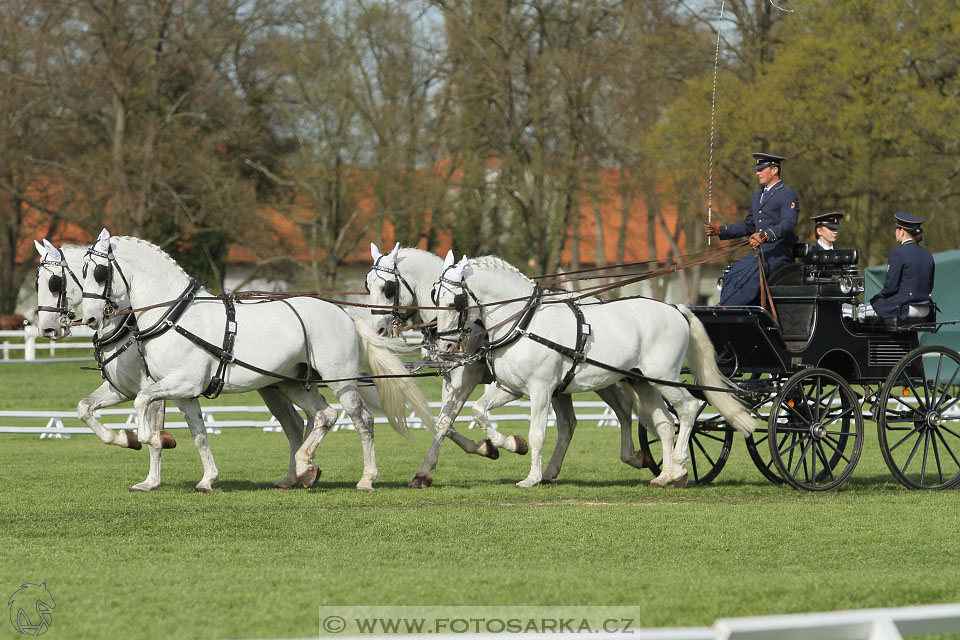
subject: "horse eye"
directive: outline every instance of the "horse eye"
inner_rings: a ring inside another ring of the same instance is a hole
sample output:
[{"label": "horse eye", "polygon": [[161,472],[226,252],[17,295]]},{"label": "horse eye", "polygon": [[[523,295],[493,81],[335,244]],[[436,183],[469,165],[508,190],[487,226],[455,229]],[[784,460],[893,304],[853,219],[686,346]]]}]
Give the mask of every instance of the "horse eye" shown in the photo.
[{"label": "horse eye", "polygon": [[103,283],[107,280],[109,273],[109,269],[107,266],[97,264],[94,269],[94,278],[97,283]]},{"label": "horse eye", "polygon": [[48,281],[48,287],[50,292],[54,294],[59,294],[62,288],[63,284],[63,280],[61,276],[57,275],[52,275]]},{"label": "horse eye", "polygon": [[385,297],[389,299],[393,299],[396,295],[397,291],[396,283],[392,281],[387,281],[383,288],[383,293]]}]

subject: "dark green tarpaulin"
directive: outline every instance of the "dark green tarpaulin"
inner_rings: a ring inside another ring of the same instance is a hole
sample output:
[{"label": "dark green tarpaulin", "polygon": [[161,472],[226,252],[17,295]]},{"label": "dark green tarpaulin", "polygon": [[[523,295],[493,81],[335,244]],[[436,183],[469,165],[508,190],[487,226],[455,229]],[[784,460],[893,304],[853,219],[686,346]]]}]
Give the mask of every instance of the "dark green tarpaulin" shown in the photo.
[{"label": "dark green tarpaulin", "polygon": [[[952,250],[934,254],[936,266],[935,277],[935,285],[932,295],[940,310],[938,321],[947,321],[960,319],[960,250]],[[920,345],[938,344],[960,350],[960,325],[945,325],[937,332],[920,332]],[[886,272],[886,263],[865,269],[865,286],[864,301],[867,301],[882,288]]]}]

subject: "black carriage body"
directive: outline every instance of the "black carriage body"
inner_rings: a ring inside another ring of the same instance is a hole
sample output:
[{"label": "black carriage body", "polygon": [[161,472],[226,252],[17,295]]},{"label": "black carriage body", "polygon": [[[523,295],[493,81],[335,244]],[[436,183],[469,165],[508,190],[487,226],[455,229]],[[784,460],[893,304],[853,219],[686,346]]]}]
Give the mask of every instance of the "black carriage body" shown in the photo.
[{"label": "black carriage body", "polygon": [[856,250],[832,252],[824,257],[832,260],[813,264],[793,263],[780,268],[769,279],[771,293],[779,322],[765,309],[758,306],[736,307],[693,307],[694,312],[704,325],[716,349],[722,372],[731,377],[768,374],[774,377],[786,376],[807,368],[824,368],[835,372],[853,384],[881,383],[900,360],[919,345],[917,332],[898,326],[896,322],[862,323],[843,317],[842,304],[856,305],[864,278],[856,266],[858,256]]}]

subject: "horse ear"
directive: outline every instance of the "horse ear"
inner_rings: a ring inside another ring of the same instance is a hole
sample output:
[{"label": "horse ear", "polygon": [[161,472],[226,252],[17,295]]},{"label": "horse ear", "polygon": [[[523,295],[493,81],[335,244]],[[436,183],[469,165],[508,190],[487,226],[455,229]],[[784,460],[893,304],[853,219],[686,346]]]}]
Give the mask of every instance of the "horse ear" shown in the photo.
[{"label": "horse ear", "polygon": [[375,263],[382,255],[379,249],[375,243],[371,242],[370,244],[371,256],[372,259]]},{"label": "horse ear", "polygon": [[110,234],[106,228],[103,228],[99,235],[95,244],[95,248],[102,253],[109,253],[113,247],[110,241]]},{"label": "horse ear", "polygon": [[35,247],[41,257],[46,257],[46,248],[39,241],[35,240],[34,241]]},{"label": "horse ear", "polygon": [[452,249],[448,251],[448,252],[444,260],[444,268],[453,266],[455,262],[455,258]]},{"label": "horse ear", "polygon": [[390,255],[394,258],[394,262],[395,262],[399,252],[400,244],[401,243],[397,242]]}]

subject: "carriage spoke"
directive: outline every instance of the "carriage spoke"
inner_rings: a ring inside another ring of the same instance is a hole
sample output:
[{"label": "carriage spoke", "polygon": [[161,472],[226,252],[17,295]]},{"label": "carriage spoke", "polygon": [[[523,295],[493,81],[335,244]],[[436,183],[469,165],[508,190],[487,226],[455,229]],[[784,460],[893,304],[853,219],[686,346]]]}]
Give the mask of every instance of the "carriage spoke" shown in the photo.
[{"label": "carriage spoke", "polygon": [[926,476],[928,457],[930,442],[930,435],[929,430],[924,430],[923,435],[923,451],[920,474],[920,484],[924,486]]},{"label": "carriage spoke", "polygon": [[[796,476],[799,471],[800,466],[803,465],[806,467],[806,457],[810,447],[812,443],[807,442],[800,454],[800,459],[797,464],[793,471],[792,475]],[[794,445],[798,444],[804,440],[800,440],[799,442]]]},{"label": "carriage spoke", "polygon": [[828,444],[835,453],[848,463],[850,463],[850,458],[847,457],[839,447],[840,446],[839,442],[834,441],[832,438],[825,438],[822,442]]},{"label": "carriage spoke", "polygon": [[[913,381],[910,377],[905,375],[905,379],[909,386],[918,405],[918,413],[925,413],[929,410],[924,404],[921,398],[919,393],[914,385]],[[926,393],[923,395],[926,396]]]},{"label": "carriage spoke", "polygon": [[818,458],[820,458],[824,468],[824,472],[828,473],[831,480],[837,480],[833,473],[833,469],[826,458],[825,452],[823,450],[822,442],[816,444],[815,451]]},{"label": "carriage spoke", "polygon": [[[940,430],[937,430],[936,435],[940,440],[943,446],[947,451],[950,455],[956,465],[960,468],[960,461],[954,453],[953,449],[946,440],[940,432]],[[950,433],[956,436],[951,430]]]},{"label": "carriage spoke", "polygon": [[829,414],[825,417],[829,419],[829,422],[824,422],[823,426],[825,427],[829,426],[833,424],[839,420],[850,416],[854,411],[854,407],[851,405],[841,409],[840,412],[833,416],[829,415]]},{"label": "carriage spoke", "polygon": [[[942,413],[945,413],[957,405],[958,402],[960,402],[960,395],[952,398],[951,402],[945,406],[941,407],[938,404],[937,410]],[[944,397],[947,397],[949,394],[944,393]],[[960,369],[957,370],[960,371]]]},{"label": "carriage spoke", "polygon": [[[919,408],[907,403],[901,398],[898,396],[891,396],[891,399],[895,400],[904,407],[908,410],[918,415],[923,415]],[[888,410],[893,412],[893,409]],[[902,416],[902,412],[901,414],[896,414]],[[904,418],[907,416],[903,416]]]},{"label": "carriage spoke", "polygon": [[914,427],[910,432],[910,433],[905,436],[889,448],[891,452],[898,448],[902,444],[909,439],[921,429],[918,427]]},{"label": "carriage spoke", "polygon": [[906,470],[909,466],[921,443],[921,438],[917,438],[913,448],[910,453],[905,462],[901,468],[902,473],[906,474]]},{"label": "carriage spoke", "polygon": [[936,433],[930,435],[930,441],[932,445],[937,470],[937,474],[939,479],[939,484],[943,484],[944,480],[943,473],[943,469],[936,438]]}]

